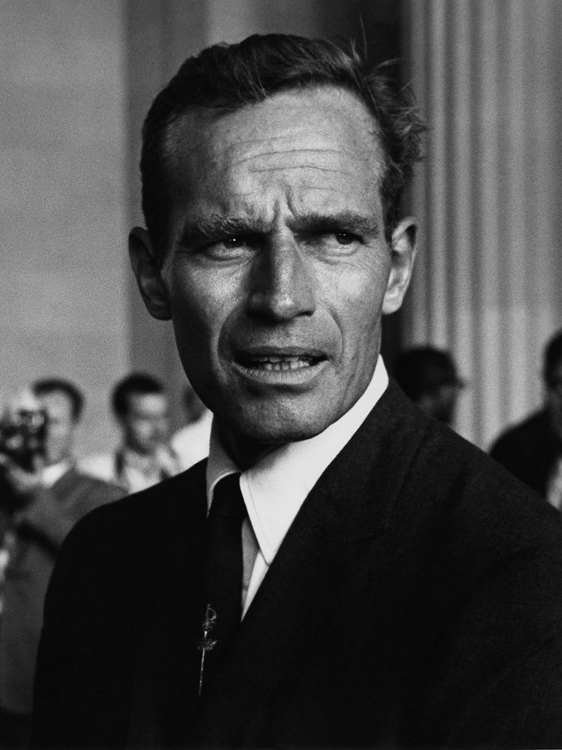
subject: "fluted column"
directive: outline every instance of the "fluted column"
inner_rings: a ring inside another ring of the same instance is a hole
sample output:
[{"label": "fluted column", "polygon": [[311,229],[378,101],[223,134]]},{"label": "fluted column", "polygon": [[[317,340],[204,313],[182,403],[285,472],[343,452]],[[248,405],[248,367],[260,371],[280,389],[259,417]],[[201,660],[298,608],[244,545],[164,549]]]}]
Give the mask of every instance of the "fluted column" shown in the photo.
[{"label": "fluted column", "polygon": [[541,399],[540,369],[544,342],[562,323],[562,256],[557,223],[562,204],[560,133],[562,129],[562,58],[561,54],[562,4],[559,0],[403,0],[404,44],[409,79],[429,125],[426,164],[418,171],[412,195],[412,212],[418,216],[422,230],[418,264],[404,315],[406,344],[430,343],[451,349],[469,386],[459,401],[458,430],[484,448],[500,429],[538,405]]}]

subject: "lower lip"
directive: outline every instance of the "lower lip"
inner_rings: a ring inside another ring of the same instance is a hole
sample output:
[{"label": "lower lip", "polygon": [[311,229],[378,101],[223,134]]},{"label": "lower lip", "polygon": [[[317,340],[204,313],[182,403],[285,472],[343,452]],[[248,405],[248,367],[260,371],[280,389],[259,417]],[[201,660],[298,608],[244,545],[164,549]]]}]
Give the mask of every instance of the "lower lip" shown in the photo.
[{"label": "lower lip", "polygon": [[327,360],[322,360],[316,363],[293,369],[268,369],[264,367],[247,367],[235,362],[235,368],[244,378],[257,384],[276,386],[296,387],[310,384],[316,378],[321,374],[327,364]]}]

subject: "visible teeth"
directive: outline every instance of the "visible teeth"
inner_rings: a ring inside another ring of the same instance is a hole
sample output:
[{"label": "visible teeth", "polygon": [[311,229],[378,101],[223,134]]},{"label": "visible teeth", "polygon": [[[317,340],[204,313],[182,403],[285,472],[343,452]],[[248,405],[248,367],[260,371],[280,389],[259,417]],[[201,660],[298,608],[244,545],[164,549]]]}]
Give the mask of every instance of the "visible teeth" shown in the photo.
[{"label": "visible teeth", "polygon": [[310,366],[311,363],[309,358],[298,356],[288,356],[284,357],[278,356],[258,356],[253,359],[255,366],[259,366],[259,368],[268,371],[285,371],[301,369]]}]

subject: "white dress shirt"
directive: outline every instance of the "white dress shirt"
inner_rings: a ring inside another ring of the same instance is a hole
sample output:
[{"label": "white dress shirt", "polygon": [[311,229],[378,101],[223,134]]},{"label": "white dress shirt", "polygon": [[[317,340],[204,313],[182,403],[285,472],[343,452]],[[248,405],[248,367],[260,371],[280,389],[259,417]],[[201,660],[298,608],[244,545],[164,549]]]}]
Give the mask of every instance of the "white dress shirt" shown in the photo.
[{"label": "white dress shirt", "polygon": [[165,478],[173,476],[183,470],[178,457],[172,449],[163,444],[151,455],[142,455],[126,447],[120,448],[109,454],[97,454],[85,457],[78,462],[78,469],[82,472],[110,483],[122,486],[128,494],[139,492],[160,482]]},{"label": "white dress shirt", "polygon": [[41,471],[41,483],[43,487],[50,488],[73,466],[70,460],[64,460],[54,464],[43,467]]},{"label": "white dress shirt", "polygon": [[[373,376],[363,395],[341,418],[313,438],[286,444],[272,450],[255,465],[240,474],[240,487],[248,515],[243,525],[242,536],[244,559],[243,612],[244,616],[281,544],[304,501],[326,468],[349,441],[387,388],[388,375],[380,355]],[[240,470],[221,445],[215,424],[211,430],[210,453],[207,468],[207,502],[210,509],[215,486],[221,479]]]}]

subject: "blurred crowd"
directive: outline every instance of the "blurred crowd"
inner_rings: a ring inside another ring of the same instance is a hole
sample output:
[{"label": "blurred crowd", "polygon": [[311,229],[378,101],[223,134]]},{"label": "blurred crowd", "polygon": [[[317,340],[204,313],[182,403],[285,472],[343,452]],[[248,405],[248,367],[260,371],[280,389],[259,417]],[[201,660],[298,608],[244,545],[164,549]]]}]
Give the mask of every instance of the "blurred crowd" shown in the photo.
[{"label": "blurred crowd", "polygon": [[[80,457],[76,455],[76,439],[86,397],[78,386],[64,378],[47,378],[36,381],[3,406],[0,431],[0,747],[23,747],[28,742],[31,722],[34,665],[42,621],[43,602],[56,555],[67,533],[85,514],[103,504],[154,485],[192,466],[208,455],[212,415],[188,384],[184,394],[185,424],[173,434],[170,428],[170,398],[162,382],[147,373],[132,373],[115,384],[110,396],[110,407],[120,431],[120,442],[105,452]],[[505,430],[489,448],[493,457],[555,507],[562,510],[562,330],[546,344],[543,365],[544,402],[540,410]],[[431,346],[423,346],[402,350],[390,365],[391,373],[407,395],[428,415],[454,428],[456,406],[464,385],[451,352]]]},{"label": "blurred crowd", "polygon": [[[489,451],[493,458],[557,509],[562,511],[562,330],[555,333],[545,345],[541,372],[543,395],[541,407],[514,425],[510,425],[493,441]],[[453,426],[457,402],[461,391],[465,384],[458,374],[456,365],[450,352],[428,346],[408,349],[398,354],[393,365],[393,375],[407,395],[424,411],[433,418]]]},{"label": "blurred crowd", "polygon": [[36,381],[4,405],[0,426],[0,747],[24,747],[28,743],[31,726],[35,661],[42,623],[44,599],[57,552],[69,531],[84,515],[98,506],[148,487],[189,467],[208,455],[211,415],[189,386],[185,391],[185,424],[176,434],[171,434],[169,397],[163,384],[152,375],[133,373],[116,383],[111,395],[111,408],[120,432],[120,442],[105,453],[82,457],[76,456],[76,439],[84,409],[85,396],[77,385],[64,378],[47,378]]}]

